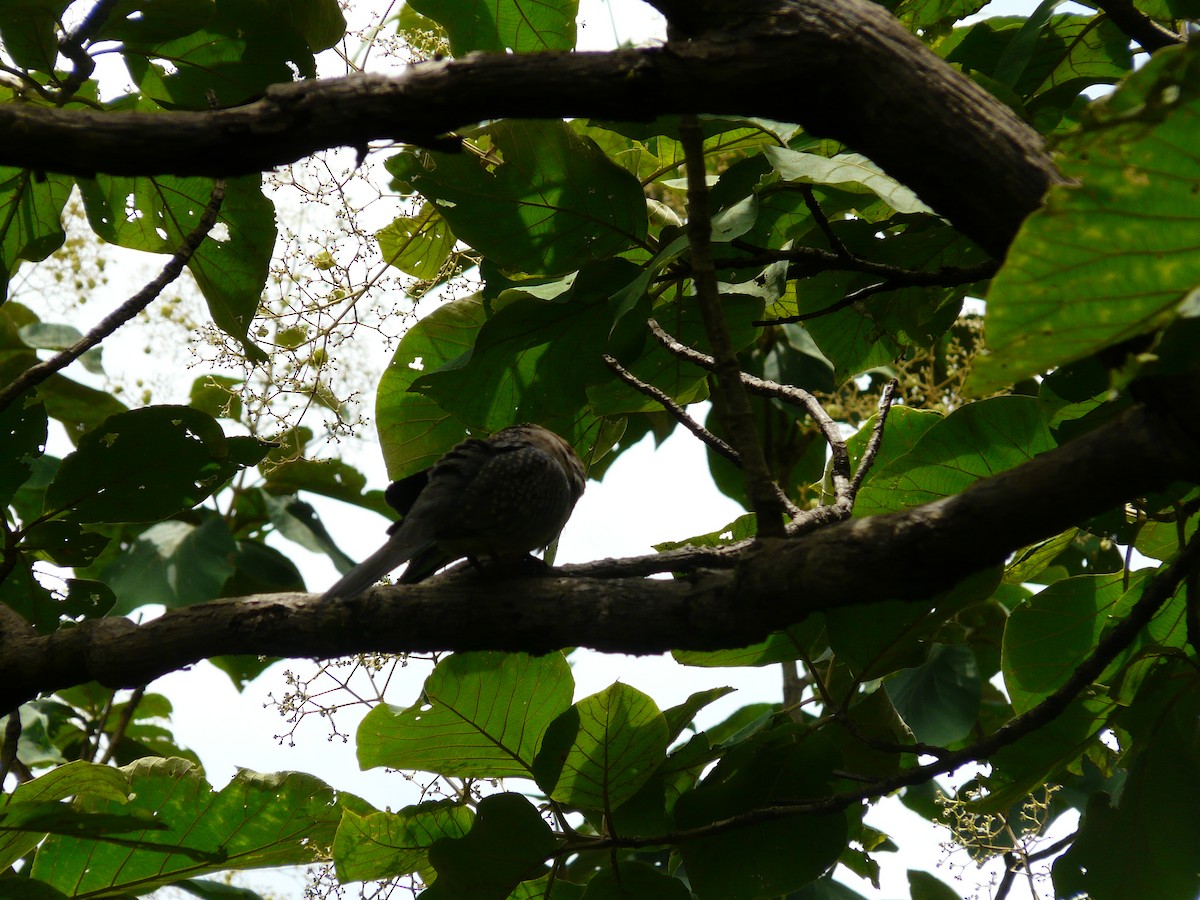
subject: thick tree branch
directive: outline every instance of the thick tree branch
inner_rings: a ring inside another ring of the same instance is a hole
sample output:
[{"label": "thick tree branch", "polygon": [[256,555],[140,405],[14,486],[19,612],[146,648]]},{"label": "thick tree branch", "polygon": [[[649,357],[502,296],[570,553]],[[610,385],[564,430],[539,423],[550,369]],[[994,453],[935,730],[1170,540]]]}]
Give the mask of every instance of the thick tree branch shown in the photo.
[{"label": "thick tree branch", "polygon": [[472,54],[458,60],[421,63],[400,77],[365,76],[275,85],[258,102],[222,111],[149,114],[50,109],[18,103],[0,104],[0,165],[73,173],[231,175],[267,170],[333,146],[363,147],[376,139],[428,144],[452,130],[499,117],[552,118],[586,116],[629,120],[689,112],[760,116],[799,123],[814,134],[835,138],[871,158],[996,256],[1002,256],[1021,221],[1038,206],[1049,185],[1061,181],[1039,135],[990,94],[937,58],[880,6],[865,0],[780,0],[743,29],[657,48],[599,53],[516,55]]},{"label": "thick tree branch", "polygon": [[364,651],[515,650],[542,652],[566,646],[586,646],[606,651],[652,653],[672,649],[717,649],[748,645],[819,610],[890,599],[923,601],[976,571],[1001,563],[1009,553],[1141,494],[1198,474],[1197,440],[1177,424],[1198,413],[1195,391],[1190,404],[1170,418],[1140,405],[1076,441],[974,485],[958,495],[895,514],[843,521],[799,538],[765,540],[745,551],[734,568],[697,571],[674,580],[554,576],[493,583],[482,593],[473,574],[438,579],[423,585],[376,588],[353,600],[319,603],[313,595],[279,594],[220,600],[170,612],[140,626],[122,618],[95,620],[39,638],[20,628],[0,630],[0,712],[40,693],[95,679],[111,687],[134,686],[207,657],[235,653],[328,657]]}]

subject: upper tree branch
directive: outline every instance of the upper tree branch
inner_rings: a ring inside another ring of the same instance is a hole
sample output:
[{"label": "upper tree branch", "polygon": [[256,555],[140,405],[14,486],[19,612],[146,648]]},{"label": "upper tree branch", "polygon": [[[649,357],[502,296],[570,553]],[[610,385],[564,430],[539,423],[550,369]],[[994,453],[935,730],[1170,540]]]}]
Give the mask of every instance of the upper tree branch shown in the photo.
[{"label": "upper tree branch", "polygon": [[114,687],[138,685],[204,658],[231,653],[327,657],[366,651],[493,650],[547,651],[567,646],[636,653],[746,646],[819,610],[888,599],[925,600],[971,573],[1002,562],[1009,553],[1140,495],[1197,475],[1198,441],[1176,424],[1200,413],[1195,390],[1190,403],[1168,417],[1140,405],[1075,441],[945,499],[895,514],[843,521],[798,538],[765,540],[745,551],[737,567],[699,572],[669,581],[631,577],[607,579],[565,576],[521,579],[491,584],[482,595],[473,576],[443,578],[422,585],[376,588],[352,600],[320,603],[312,595],[282,594],[220,600],[170,612],[140,626],[122,618],[94,620],[40,638],[0,622],[0,712],[42,692],[92,680]]},{"label": "upper tree branch", "polygon": [[657,48],[599,53],[512,55],[472,54],[458,60],[421,63],[399,77],[365,76],[275,85],[257,102],[228,110],[147,114],[48,109],[19,103],[0,104],[0,165],[74,173],[232,175],[271,169],[333,146],[363,147],[375,139],[427,143],[454,129],[500,117],[551,118],[574,116],[627,119],[688,112],[759,116],[800,123],[813,134],[832,137],[867,155],[993,254],[1001,257],[1021,221],[1038,206],[1048,186],[1061,180],[1039,135],[1003,104],[928,50],[882,7],[867,0],[780,1],[760,25]]}]

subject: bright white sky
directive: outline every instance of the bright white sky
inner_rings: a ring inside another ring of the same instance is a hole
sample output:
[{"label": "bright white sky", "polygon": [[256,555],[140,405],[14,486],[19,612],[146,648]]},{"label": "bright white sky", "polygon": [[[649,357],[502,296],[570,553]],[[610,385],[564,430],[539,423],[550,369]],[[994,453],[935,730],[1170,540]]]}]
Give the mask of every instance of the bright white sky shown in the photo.
[{"label": "bright white sky", "polygon": [[[199,753],[213,786],[222,787],[240,766],[261,771],[298,770],[313,773],[338,789],[353,791],[380,807],[397,808],[417,800],[414,786],[392,773],[358,771],[352,743],[330,738],[327,722],[312,716],[295,733],[296,746],[281,746],[273,737],[289,728],[273,710],[264,708],[270,695],[287,693],[283,669],[309,674],[314,665],[304,660],[278,664],[238,695],[225,675],[206,663],[161,678],[148,689],[168,695],[175,703],[174,730],[180,743]],[[656,451],[648,440],[624,454],[600,484],[591,483],[562,537],[558,558],[560,563],[650,553],[652,543],[716,530],[740,514],[742,509],[715,491],[700,444],[680,429]],[[620,679],[652,696],[662,709],[680,702],[694,691],[730,684],[738,691],[702,711],[698,721],[701,728],[715,724],[746,703],[781,700],[779,668],[706,670],[681,668],[666,657],[635,658],[582,651],[572,657],[578,700]],[[935,869],[945,856],[937,847],[947,834],[911,814],[892,799],[868,818],[900,844],[902,858],[879,854],[887,879],[879,890],[847,873],[843,879],[867,898],[908,897],[904,867],[933,870],[964,895],[997,876],[994,869],[981,873],[965,865],[960,853],[949,868]],[[579,48],[605,50],[625,41],[642,42],[663,39],[662,18],[639,0],[581,0]],[[364,556],[383,539],[386,523],[376,515],[317,499],[315,503],[335,539],[353,556]],[[329,561],[282,541],[277,545],[296,562],[314,591],[335,580]],[[419,661],[402,670],[389,689],[388,701],[405,707],[415,701],[430,665]],[[383,487],[387,479],[370,437],[362,446],[344,445],[351,462],[367,473],[372,487]],[[296,881],[284,874],[263,872],[237,879],[248,887],[299,894]],[[86,312],[97,317],[137,287],[128,273],[92,302]],[[358,706],[338,714],[337,730],[350,736],[365,710]],[[109,369],[118,374],[139,354],[106,353]],[[1007,12],[1030,8],[1031,3],[1004,0]],[[1023,884],[1009,895],[1016,900],[1032,896]],[[186,386],[202,370],[180,373]],[[367,397],[363,405],[369,416],[374,398]]]}]

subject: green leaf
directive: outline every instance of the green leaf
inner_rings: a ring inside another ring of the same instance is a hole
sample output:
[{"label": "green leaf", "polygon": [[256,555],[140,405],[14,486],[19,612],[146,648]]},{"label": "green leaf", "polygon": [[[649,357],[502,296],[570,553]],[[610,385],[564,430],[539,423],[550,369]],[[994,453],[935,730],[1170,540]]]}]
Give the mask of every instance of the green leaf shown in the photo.
[{"label": "green leaf", "polygon": [[215,5],[216,16],[195,22],[201,27],[174,35],[155,34],[153,29],[129,34],[121,51],[130,74],[143,96],[166,108],[209,109],[211,92],[220,108],[239,105],[260,96],[270,84],[292,82],[296,72],[309,78],[316,74],[312,44],[330,46],[336,42],[340,14],[332,0],[305,0],[299,4],[288,0],[263,0],[259,2],[220,2]]},{"label": "green leaf", "polygon": [[771,635],[764,641],[745,648],[711,651],[672,650],[672,657],[682,665],[702,667],[734,667],[763,666],[792,661],[801,658],[815,635],[822,627],[814,616],[802,624]]},{"label": "green leaf", "polygon": [[435,801],[406,807],[398,813],[372,812],[362,815],[350,810],[345,810],[333,844],[333,856],[339,881],[344,882],[382,879],[417,872],[429,872],[428,851],[434,842],[443,838],[461,838],[470,830],[474,817],[469,808],[453,801]]},{"label": "green leaf", "polygon": [[858,495],[855,511],[857,515],[872,515],[916,506],[960,492],[979,479],[989,477],[1021,464],[1055,446],[1037,400],[1031,397],[1007,396],[977,402],[961,407],[923,432],[911,450],[882,469],[877,467]]},{"label": "green leaf", "polygon": [[520,881],[540,875],[544,867],[539,864],[557,848],[557,842],[548,825],[526,798],[511,792],[485,797],[480,803],[471,831],[462,838],[444,838],[434,843],[429,852],[429,858],[437,873],[437,881],[421,895],[431,900],[454,900],[469,897],[473,900],[505,900]]},{"label": "green leaf", "polygon": [[[63,209],[74,185],[74,179],[62,175],[41,173],[0,166],[0,304],[6,298],[9,278],[21,260],[41,261],[63,245],[65,233],[61,223]],[[6,28],[0,29],[7,41]],[[6,43],[6,50],[14,49]]]},{"label": "green leaf", "polygon": [[896,710],[920,742],[943,746],[949,745],[969,735],[978,718],[981,696],[981,681],[974,654],[967,645],[935,644],[930,649],[929,658],[919,667],[902,670],[885,681],[884,687]]},{"label": "green leaf", "polygon": [[196,505],[215,491],[243,466],[260,461],[269,447],[249,438],[227,438],[213,418],[188,406],[156,406],[111,416],[80,440],[77,450],[64,458],[45,496],[48,511],[68,511],[69,519],[80,522],[145,522],[158,520]]},{"label": "green leaf", "polygon": [[34,463],[44,452],[48,431],[47,413],[43,404],[19,399],[0,412],[0,507],[7,506],[13,499],[18,489],[31,475]]},{"label": "green leaf", "polygon": [[922,871],[909,869],[907,875],[910,891],[911,900],[960,900],[959,892],[940,880],[930,873]]},{"label": "green leaf", "polygon": [[788,182],[808,184],[835,185],[846,188],[869,191],[882,199],[898,213],[932,212],[912,191],[887,175],[874,163],[857,153],[846,153],[830,158],[814,154],[799,152],[785,148],[768,146],[762,151],[781,178]]},{"label": "green leaf", "polygon": [[[22,327],[19,332],[21,340],[28,346],[35,349],[64,350],[70,348],[83,338],[83,334],[73,326],[65,324],[55,324],[39,322]],[[79,362],[88,372],[98,375],[104,375],[102,360],[102,348],[97,347],[84,352],[79,358]]]},{"label": "green leaf", "polygon": [[595,874],[589,882],[582,900],[691,900],[692,895],[685,884],[662,869],[642,862],[632,861],[622,861],[616,869],[603,869]]},{"label": "green leaf", "polygon": [[68,900],[67,895],[55,889],[41,881],[13,874],[0,874],[0,895],[10,900]]},{"label": "green leaf", "polygon": [[276,496],[263,490],[261,498],[269,513],[271,522],[279,533],[290,540],[315,553],[324,553],[330,558],[340,573],[347,573],[354,565],[354,560],[342,551],[336,544],[311,504],[289,495]]},{"label": "green leaf", "polygon": [[[74,796],[85,797],[102,797],[117,801],[124,801],[128,787],[127,777],[116,769],[75,760],[60,766],[33,780],[17,786],[9,795],[0,797],[0,813],[11,803],[48,803]],[[38,845],[43,837],[43,833],[7,832],[0,831],[0,869],[6,869]],[[23,709],[22,722],[26,718]]]},{"label": "green leaf", "polygon": [[1099,349],[1155,328],[1200,280],[1200,258],[1192,251],[1200,242],[1200,214],[1179,199],[1193,194],[1197,184],[1191,138],[1200,126],[1200,94],[1195,88],[1200,49],[1179,47],[1158,55],[1101,105],[1094,123],[1060,146],[1060,167],[1071,184],[1051,188],[1043,207],[1028,218],[1015,239],[987,297],[988,355],[978,360],[969,381],[969,389],[984,394],[1023,377],[1088,356]]},{"label": "green leaf", "polygon": [[380,766],[402,769],[419,769],[443,775],[477,778],[531,777],[533,763],[542,738],[553,719],[570,706],[573,684],[569,666],[560,652],[534,658],[523,654],[483,653],[458,653],[441,661],[426,681],[420,702],[407,709],[386,705],[375,706],[364,718],[357,732],[358,761],[363,769]]},{"label": "green leaf", "polygon": [[376,236],[384,261],[409,275],[422,280],[431,280],[437,277],[454,247],[456,239],[447,222],[432,204],[425,202],[416,216],[398,218],[377,232]]},{"label": "green leaf", "polygon": [[208,374],[197,378],[193,381],[189,396],[189,405],[215,418],[226,418],[236,421],[240,419],[243,411],[243,405],[240,393],[235,389],[246,382],[242,379]]},{"label": "green leaf", "polygon": [[551,726],[543,753],[537,760],[538,783],[553,798],[570,806],[610,812],[634,794],[664,760],[670,737],[667,720],[648,696],[627,685],[616,683],[603,691],[582,700]]},{"label": "green leaf", "polygon": [[717,700],[734,692],[734,688],[726,686],[709,689],[692,693],[684,702],[666,710],[663,714],[669,727],[669,741],[675,741],[692,722],[699,711]]},{"label": "green leaf", "polygon": [[135,46],[154,44],[183,36],[203,28],[216,14],[216,0],[156,0],[152,3],[147,3],[142,0],[118,0],[113,10],[104,20],[97,32],[99,38],[118,41]]},{"label": "green leaf", "polygon": [[1092,795],[1074,842],[1052,869],[1057,896],[1075,896],[1082,892],[1112,900],[1194,900],[1200,890],[1200,882],[1194,862],[1200,827],[1195,814],[1200,794],[1197,722],[1200,718],[1200,687],[1193,672],[1175,664],[1161,671],[1139,694],[1139,703],[1122,724],[1130,729],[1133,751],[1125,760],[1129,774],[1118,798],[1099,793]]},{"label": "green leaf", "polygon": [[381,449],[390,478],[399,480],[429,467],[448,450],[466,437],[466,427],[425,394],[408,390],[422,372],[433,371],[470,352],[480,329],[490,315],[489,308],[477,294],[442,304],[406,331],[378,385],[376,403],[376,423]]},{"label": "green leaf", "polygon": [[15,2],[9,1],[5,5],[3,22],[0,33],[6,52],[19,67],[49,73],[54,72],[59,50],[57,26],[70,0],[22,0]]},{"label": "green leaf", "polygon": [[383,492],[378,490],[366,491],[367,480],[365,475],[350,465],[340,460],[295,459],[269,467],[264,466],[266,479],[266,489],[275,494],[293,494],[298,491],[305,491],[334,499],[377,512],[389,518],[395,514],[386,503]]},{"label": "green leaf", "polygon": [[[248,327],[256,314],[276,239],[274,206],[262,193],[260,175],[228,179],[217,222],[226,235],[218,240],[211,232],[187,263],[205,299],[215,324],[241,343],[254,360],[266,357],[247,338]],[[90,224],[99,237],[121,246],[157,253],[175,253],[186,236],[195,228],[212,195],[212,179],[168,176],[144,177],[118,177],[99,175],[93,180],[80,181],[81,194]]]},{"label": "green leaf", "polygon": [[435,371],[427,370],[412,381],[411,389],[421,392],[464,423],[491,432],[519,421],[573,423],[588,404],[586,387],[612,378],[600,355],[605,352],[624,358],[644,341],[645,325],[623,322],[611,337],[614,312],[610,296],[615,286],[626,282],[637,269],[624,260],[614,260],[585,268],[566,293],[550,301],[531,296],[516,296],[499,308],[483,323],[470,352]]},{"label": "green leaf", "polygon": [[113,614],[124,615],[146,604],[162,604],[169,608],[180,608],[220,597],[224,583],[234,572],[233,558],[237,549],[227,525],[220,517],[212,516],[199,525],[173,520],[159,522],[141,533],[130,548],[103,571],[102,576],[118,598]]},{"label": "green leaf", "polygon": [[1108,574],[1076,576],[1055,582],[1014,609],[1005,628],[1002,652],[1002,664],[1006,687],[1016,712],[1026,712],[1063,684],[1086,657],[1092,653],[1102,633],[1121,609],[1138,596],[1143,588],[1145,573],[1126,593],[1121,572]]},{"label": "green leaf", "polygon": [[86,566],[96,559],[110,543],[110,537],[83,528],[77,523],[58,520],[46,520],[34,526],[24,533],[18,549],[24,552],[33,552],[48,558],[58,566]]},{"label": "green leaf", "polygon": [[[846,821],[843,814],[819,815],[808,814],[782,817],[681,842],[679,848],[693,891],[702,900],[738,900],[774,896],[792,891],[818,878],[839,857],[846,840]],[[836,763],[836,756],[819,736],[800,737],[792,726],[784,726],[744,742],[725,756],[713,771],[692,791],[681,796],[675,808],[676,825],[681,829],[698,828],[779,801],[805,797],[819,797],[829,792],[826,776]],[[780,854],[779,847],[788,847],[788,852]]]},{"label": "green leaf", "polygon": [[460,56],[474,50],[528,52],[551,50],[569,50],[575,47],[578,0],[491,0],[485,3],[474,0],[410,0],[408,6],[442,25],[449,36],[453,55]]},{"label": "green leaf", "polygon": [[158,886],[224,869],[307,864],[315,861],[332,841],[341,813],[341,803],[329,787],[311,776],[295,773],[265,775],[242,769],[222,791],[214,792],[193,764],[182,760],[145,759],[119,770],[126,779],[126,794],[118,801],[84,798],[77,802],[83,811],[150,815],[167,828],[133,833],[123,838],[94,841],[52,835],[38,848],[31,874],[74,896],[103,891],[147,893]]},{"label": "green leaf", "polygon": [[608,258],[643,241],[647,227],[646,201],[638,180],[610,160],[592,141],[576,134],[566,123],[504,120],[484,129],[493,146],[486,159],[471,153],[448,154],[413,150],[394,155],[386,164],[399,189],[418,192],[435,205],[457,237],[503,267],[533,275],[569,273],[589,262]]}]

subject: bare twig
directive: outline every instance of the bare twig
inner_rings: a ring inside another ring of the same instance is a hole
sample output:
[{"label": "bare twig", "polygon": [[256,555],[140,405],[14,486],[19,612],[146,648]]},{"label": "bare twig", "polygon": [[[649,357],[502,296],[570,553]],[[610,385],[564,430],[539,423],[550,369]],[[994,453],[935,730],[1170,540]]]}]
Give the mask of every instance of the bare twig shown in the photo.
[{"label": "bare twig", "polygon": [[833,230],[828,218],[816,200],[812,187],[806,184],[799,187],[805,203],[817,226],[825,237],[834,253],[845,259],[854,259],[853,255]]},{"label": "bare twig", "polygon": [[185,238],[179,248],[173,254],[159,275],[107,316],[94,328],[73,345],[50,358],[27,369],[0,391],[0,411],[4,410],[18,397],[65,367],[101,342],[144,309],[173,281],[179,276],[215,223],[225,192],[225,179],[216,179],[210,198],[196,226]]},{"label": "bare twig", "polygon": [[[767,380],[745,373],[740,373],[740,380],[747,391],[764,396],[775,397],[802,407],[819,427],[831,449],[832,469],[835,486],[835,494],[840,501],[849,491],[850,465],[844,439],[839,426],[828,414],[815,396],[800,388]],[[714,358],[683,344],[663,330],[657,321],[650,319],[649,325],[653,334],[672,353],[710,371],[716,371],[716,362]]]},{"label": "bare twig", "polygon": [[863,480],[873,464],[881,445],[884,431],[889,412],[895,400],[898,384],[897,379],[892,379],[882,390],[878,404],[878,415],[874,426],[851,482],[850,489],[856,495]]},{"label": "bare twig", "polygon": [[757,533],[763,537],[782,537],[785,533],[786,506],[780,502],[778,489],[771,475],[758,437],[754,414],[743,385],[741,369],[731,342],[720,299],[710,242],[711,231],[702,130],[695,114],[681,117],[680,138],[686,162],[688,189],[688,232],[691,254],[692,274],[708,340],[712,348],[717,386],[723,400],[725,424],[734,445],[741,457],[747,495],[757,518]]},{"label": "bare twig", "polygon": [[100,764],[108,764],[111,760],[120,744],[145,693],[146,687],[142,685],[135,689],[126,704],[110,737],[108,744],[98,762]]},{"label": "bare twig", "polygon": [[0,748],[0,793],[3,793],[3,785],[16,760],[18,747],[22,729],[19,709],[13,709],[9,714],[5,729],[2,748]]},{"label": "bare twig", "polygon": [[1159,49],[1184,43],[1183,39],[1157,23],[1138,10],[1130,0],[1099,0],[1095,5],[1127,36],[1138,43],[1149,54]]},{"label": "bare twig", "polygon": [[739,453],[727,443],[699,424],[678,404],[664,392],[654,386],[640,380],[625,368],[612,355],[604,354],[602,358],[618,377],[639,392],[655,400],[678,422],[690,431],[714,451],[736,465],[741,466],[741,458]]},{"label": "bare twig", "polygon": [[[621,365],[615,358],[606,354],[602,357],[616,375],[632,387],[655,400],[674,418],[713,450],[740,468],[742,464],[740,454],[726,442],[709,431],[689,416],[686,411],[661,390],[640,380]],[[771,483],[779,501],[792,517],[804,512],[793,503],[776,483]]]}]

